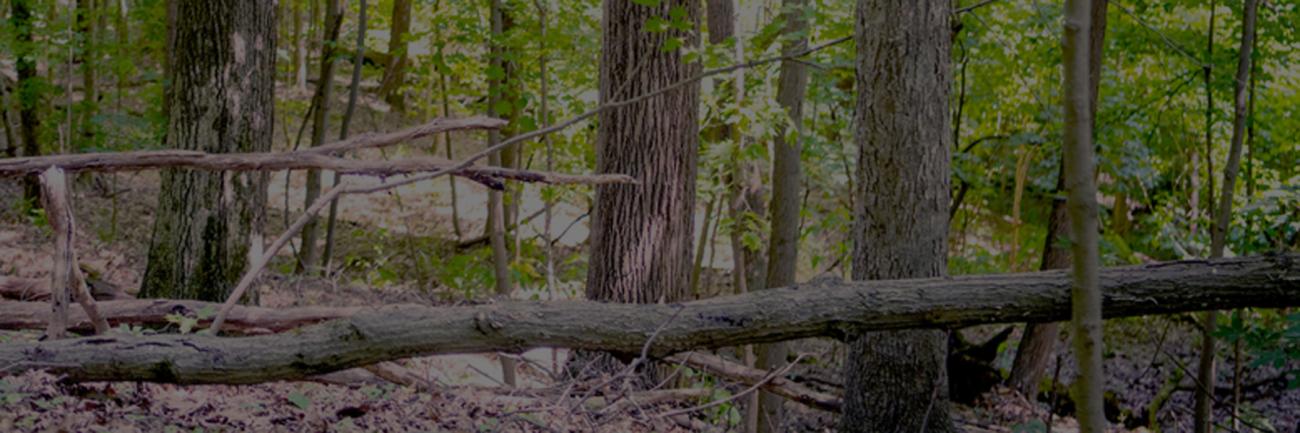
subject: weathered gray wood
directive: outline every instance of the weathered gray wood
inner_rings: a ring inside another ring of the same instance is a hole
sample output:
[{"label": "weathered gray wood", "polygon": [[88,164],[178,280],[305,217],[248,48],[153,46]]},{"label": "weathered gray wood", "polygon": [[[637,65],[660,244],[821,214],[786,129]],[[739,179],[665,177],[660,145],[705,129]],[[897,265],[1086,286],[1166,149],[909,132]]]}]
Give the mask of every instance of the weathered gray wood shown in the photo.
[{"label": "weathered gray wood", "polygon": [[[168,315],[175,315],[198,318],[198,327],[209,325],[222,304],[213,302],[182,300],[143,299],[124,299],[97,302],[100,315],[111,325],[154,326],[168,325]],[[359,307],[326,307],[322,306],[283,308],[271,308],[237,305],[231,310],[222,328],[224,332],[245,333],[263,333],[284,331],[329,320],[349,317],[363,310]],[[11,330],[25,330],[44,329],[49,317],[49,302],[22,302],[0,301],[0,329]],[[71,331],[89,331],[93,329],[91,321],[80,305],[69,305],[67,327]]]},{"label": "weathered gray wood", "polygon": [[[478,306],[448,307],[392,306],[364,309],[353,316],[274,335],[228,338],[196,335],[106,336],[38,342],[17,342],[0,345],[0,368],[9,372],[45,368],[74,380],[136,380],[164,382],[241,384],[293,379],[411,356],[517,350],[546,346],[639,353],[647,338],[658,333],[648,352],[657,357],[687,350],[769,342],[820,336],[840,337],[855,327],[876,330],[959,327],[987,323],[1065,320],[1069,315],[1069,281],[1064,271],[890,281],[824,282],[680,304],[641,305],[579,301],[541,303],[515,302]],[[1107,316],[1120,317],[1215,309],[1300,306],[1300,253],[1207,261],[1187,261],[1108,269],[1101,276]],[[112,303],[101,303],[107,317]]]},{"label": "weathered gray wood", "polygon": [[75,246],[76,229],[74,216],[68,197],[68,187],[64,170],[56,167],[52,167],[40,174],[42,190],[42,203],[55,238],[54,263],[50,287],[52,311],[48,336],[52,338],[62,338],[67,328],[67,307],[69,295],[82,307],[91,321],[97,334],[102,334],[108,330],[107,322],[99,314],[93,297],[77,265]]},{"label": "weathered gray wood", "polygon": [[[99,172],[132,171],[179,167],[203,170],[260,171],[324,169],[344,174],[383,176],[439,171],[452,168],[461,162],[435,157],[412,157],[390,161],[354,160],[334,156],[352,150],[393,145],[442,132],[472,129],[495,129],[505,124],[501,120],[483,117],[472,117],[461,119],[438,119],[425,124],[391,133],[360,135],[354,138],[299,151],[271,153],[232,153],[218,154],[186,150],[174,150],[76,154],[0,159],[0,177],[40,173],[51,167],[59,167],[67,171],[95,171]],[[634,183],[631,177],[616,174],[600,175],[574,175],[480,166],[470,166],[451,173],[493,186],[499,186],[499,179],[556,184],[623,184]]]}]

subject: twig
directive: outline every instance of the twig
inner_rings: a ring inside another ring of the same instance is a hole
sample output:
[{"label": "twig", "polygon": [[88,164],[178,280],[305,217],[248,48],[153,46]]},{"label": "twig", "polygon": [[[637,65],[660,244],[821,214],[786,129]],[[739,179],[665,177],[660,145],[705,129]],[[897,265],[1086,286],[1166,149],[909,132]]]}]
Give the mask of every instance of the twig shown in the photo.
[{"label": "twig", "polygon": [[344,180],[316,200],[309,208],[304,210],[303,214],[271,244],[243,276],[237,286],[227,299],[216,316],[208,331],[214,335],[218,334],[228,315],[231,310],[278,251],[303,228],[310,219],[349,187],[349,181]]},{"label": "twig", "polygon": [[659,417],[669,417],[694,412],[711,408],[737,399],[745,396],[755,391],[774,378],[782,376],[801,361],[804,356],[800,355],[795,360],[784,367],[771,373],[761,381],[740,392],[733,395],[725,399],[717,400],[701,405],[667,412],[659,415]]},{"label": "twig", "polygon": [[648,360],[648,356],[649,350],[655,340],[667,326],[675,320],[683,309],[680,304],[671,317],[660,324],[643,345],[640,356],[632,362],[617,374],[602,382],[590,390],[574,405],[570,407],[568,412],[571,414],[576,409],[581,406],[599,390],[621,378],[624,379],[628,378],[637,367]]},{"label": "twig", "polygon": [[[761,382],[768,372],[729,361],[717,356],[698,352],[688,352],[667,358],[671,361],[679,361],[687,365],[726,379],[750,385]],[[797,382],[781,377],[777,377],[769,380],[763,387],[765,391],[813,408],[831,412],[840,412],[843,401],[837,396],[815,390]]]},{"label": "twig", "polygon": [[1113,5],[1140,25],[1149,31],[1158,35],[1166,45],[1174,50],[1178,53],[1186,57],[1196,64],[1203,68],[1209,68],[1210,66],[1173,41],[1166,35],[1143,20],[1130,10],[1115,1],[1110,1],[1109,4]]},{"label": "twig", "polygon": [[976,9],[977,9],[988,5],[998,0],[986,0],[979,3],[969,6],[963,7],[954,11],[952,14],[955,15],[959,15],[965,13],[971,12]]},{"label": "twig", "polygon": [[[1206,391],[1209,388],[1195,375],[1187,375],[1191,377],[1199,392],[1204,392],[1217,404],[1223,405],[1225,403],[1222,399],[1218,398],[1212,390]],[[1255,430],[1270,432],[1275,432],[1276,430],[1266,426],[1262,426],[1252,421],[1242,418],[1229,411],[1230,416],[1235,420]],[[1179,369],[1185,372],[1190,372],[1186,365],[1167,351],[1163,350],[1161,352],[1169,359],[1174,362]]]},{"label": "twig", "polygon": [[549,127],[538,129],[511,137],[470,156],[448,170],[410,177],[394,183],[374,188],[364,192],[373,192],[431,179],[468,167],[477,161],[489,155],[512,145],[560,131],[607,110],[618,108],[640,102],[672,91],[697,82],[707,77],[799,57],[851,40],[852,36],[846,36],[803,50],[789,54],[761,59],[705,71],[651,92],[628,99],[606,103],[577,116]]}]

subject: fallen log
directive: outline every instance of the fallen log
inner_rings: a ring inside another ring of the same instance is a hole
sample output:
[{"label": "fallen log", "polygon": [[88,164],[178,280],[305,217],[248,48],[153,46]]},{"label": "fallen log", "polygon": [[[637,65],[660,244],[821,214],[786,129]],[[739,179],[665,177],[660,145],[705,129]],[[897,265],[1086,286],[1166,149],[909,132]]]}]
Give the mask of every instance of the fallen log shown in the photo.
[{"label": "fallen log", "polygon": [[[139,299],[125,300],[102,301],[97,304],[100,313],[113,328],[119,325],[152,326],[171,324],[170,316],[182,316],[196,318],[198,327],[207,326],[222,304],[200,301]],[[266,333],[284,331],[307,325],[350,316],[363,309],[358,307],[315,307],[271,308],[239,306],[231,310],[223,329],[239,333],[258,332]],[[48,321],[49,311],[48,303],[0,301],[0,329],[44,329]],[[91,330],[91,322],[79,305],[70,305],[68,309],[68,326],[69,330],[84,331]]]},{"label": "fallen log", "polygon": [[[362,309],[352,316],[278,334],[231,338],[202,335],[109,336],[0,344],[0,370],[15,371],[46,369],[77,381],[130,380],[194,384],[199,383],[243,384],[292,379],[413,356],[501,351],[516,352],[535,347],[563,347],[637,354],[645,347],[650,356],[662,357],[687,350],[762,343],[821,336],[840,338],[863,331],[915,328],[950,328],[989,323],[1066,320],[1069,316],[1069,279],[1063,270],[1035,273],[885,281],[823,281],[792,287],[671,305],[614,304],[583,301],[553,302],[507,302],[489,305],[454,307],[390,306]],[[1106,315],[1111,318],[1215,309],[1300,306],[1300,253],[1215,260],[1198,260],[1109,269],[1101,273]]]},{"label": "fallen log", "polygon": [[[0,299],[8,299],[20,301],[48,301],[50,294],[50,279],[46,278],[42,279],[5,276],[0,276]],[[97,301],[118,300],[135,298],[120,288],[106,281],[98,279],[84,264],[80,264],[80,270],[91,292],[92,297]]]}]

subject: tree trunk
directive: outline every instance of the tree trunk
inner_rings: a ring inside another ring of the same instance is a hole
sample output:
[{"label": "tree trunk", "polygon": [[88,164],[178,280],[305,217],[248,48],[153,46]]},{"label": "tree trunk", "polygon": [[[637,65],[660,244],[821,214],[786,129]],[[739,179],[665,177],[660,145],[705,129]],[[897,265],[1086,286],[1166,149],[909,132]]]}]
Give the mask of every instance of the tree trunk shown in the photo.
[{"label": "tree trunk", "polygon": [[[168,96],[171,110],[166,140],[170,148],[220,153],[269,151],[271,145],[273,122],[275,28],[275,10],[273,2],[175,2],[177,25]],[[266,173],[233,173],[172,169],[163,171],[159,202],[140,296],[222,301],[254,255],[259,255],[266,197]]]},{"label": "tree trunk", "polygon": [[[1214,116],[1213,81],[1213,56],[1216,18],[1218,5],[1216,0],[1211,0],[1209,6],[1210,10],[1209,21],[1206,43],[1206,57],[1204,63],[1203,71],[1205,98],[1205,109],[1204,130],[1205,138],[1203,154],[1205,169],[1205,181],[1207,185],[1205,197],[1205,214],[1213,218],[1213,211],[1215,204],[1214,194],[1213,139]],[[1198,433],[1208,432],[1208,430],[1203,431],[1197,430]]]},{"label": "tree trunk", "polygon": [[[1211,258],[1220,258],[1224,255],[1228,227],[1231,221],[1235,184],[1238,175],[1242,150],[1246,133],[1248,87],[1251,76],[1252,62],[1251,58],[1255,35],[1257,0],[1245,0],[1242,32],[1234,90],[1234,117],[1231,147],[1224,174],[1220,199],[1211,230]],[[1202,320],[1203,331],[1198,383],[1203,384],[1196,393],[1194,431],[1209,432],[1213,430],[1213,398],[1212,391],[1217,381],[1215,362],[1216,353],[1214,332],[1217,324],[1217,311],[1207,311]]]},{"label": "tree trunk", "polygon": [[1102,294],[1099,281],[1100,269],[1096,188],[1094,176],[1096,162],[1092,139],[1092,107],[1090,85],[1090,38],[1093,0],[1066,0],[1063,43],[1064,147],[1065,174],[1070,226],[1071,251],[1073,260],[1072,313],[1072,333],[1078,373],[1073,393],[1079,408],[1076,416],[1080,423],[1080,432],[1103,433],[1107,423],[1103,411],[1103,395],[1105,375],[1102,365]]},{"label": "tree trunk", "polygon": [[410,29],[411,0],[394,0],[390,24],[388,51],[390,62],[385,68],[379,91],[379,95],[396,111],[405,112],[404,97],[402,89],[405,83],[405,72],[407,60],[407,44],[406,39]]},{"label": "tree trunk", "polygon": [[[510,262],[505,236],[505,222],[507,218],[504,203],[504,195],[502,191],[494,189],[489,192],[489,207],[487,228],[492,251],[497,296],[508,299],[513,292],[513,283],[511,279]],[[490,9],[492,31],[489,46],[489,65],[488,70],[489,92],[487,113],[489,117],[496,117],[503,114],[508,116],[512,113],[498,113],[498,104],[504,100],[503,91],[509,85],[505,72],[505,50],[500,41],[504,34],[506,22],[503,0],[491,0]],[[502,356],[501,360],[503,382],[509,386],[516,386],[516,377],[517,363],[513,358]],[[490,155],[490,165],[502,167],[504,150]],[[500,133],[494,130],[489,132],[488,147],[495,146],[500,140]]]},{"label": "tree trunk", "polygon": [[[444,68],[446,60],[444,53],[445,45],[441,32],[438,33],[437,52],[440,64],[433,66],[437,72],[442,116],[449,119],[452,115],[450,109],[450,99],[448,83],[449,68]],[[453,231],[458,242],[463,238],[458,207],[458,200],[456,182],[455,177],[448,177],[450,193]],[[452,149],[451,132],[443,134],[443,142],[446,158],[450,160],[454,160]]]},{"label": "tree trunk", "polygon": [[[588,301],[508,302],[480,306],[434,307],[408,305],[365,308],[347,318],[304,328],[287,334],[234,338],[201,335],[111,336],[43,342],[11,342],[0,346],[0,365],[16,367],[9,372],[46,367],[73,380],[142,380],[187,383],[252,383],[290,379],[414,356],[524,350],[536,347],[563,347],[639,354],[651,335],[650,356],[660,357],[683,351],[818,337],[844,338],[858,329],[958,328],[975,324],[1063,320],[1070,312],[1070,279],[1066,270],[1034,273],[903,280],[846,282],[833,280],[680,304],[636,305]],[[1224,308],[1300,306],[1300,254],[1170,262],[1104,270],[1107,316],[1112,318]],[[48,317],[48,303],[0,303],[0,323],[27,318],[29,329]],[[231,320],[255,325],[257,316],[279,322],[311,319],[304,309],[274,310],[238,307]],[[118,323],[122,304],[142,301],[109,301],[98,304],[110,323]],[[70,325],[77,329],[88,326],[78,306],[70,305]],[[153,319],[178,310],[168,305],[155,310]],[[926,397],[936,389],[926,383]],[[191,305],[188,311],[201,310],[202,305]],[[337,308],[318,313],[339,314]]]},{"label": "tree trunk", "polygon": [[[123,0],[118,0],[114,16],[114,28],[117,39],[117,46],[113,54],[123,58],[131,57],[130,33],[127,2]],[[118,69],[122,72],[116,76],[116,109],[120,112],[122,112],[129,79],[129,69]]]},{"label": "tree trunk", "polygon": [[[33,41],[32,11],[28,0],[12,0],[10,4],[11,8],[10,22],[16,36],[14,47],[15,66],[17,77],[15,94],[18,100],[20,123],[19,128],[23,146],[23,156],[38,156],[42,153],[37,137],[40,122],[37,112],[42,100],[36,67],[35,48]],[[34,205],[40,202],[40,183],[35,174],[26,178],[24,182],[24,197]]]},{"label": "tree trunk", "polygon": [[306,90],[307,74],[307,49],[306,45],[307,37],[303,31],[302,0],[288,0],[293,2],[293,33],[292,37],[294,54],[293,67],[295,81],[295,88],[301,91]]},{"label": "tree trunk", "polygon": [[[339,137],[340,141],[347,139],[359,96],[365,49],[365,37],[367,26],[367,0],[360,0],[357,20],[357,39],[356,48],[352,62],[353,66],[349,91],[348,102],[341,122]],[[326,230],[326,241],[321,261],[321,267],[325,272],[329,272],[334,245],[337,216],[338,199],[336,197],[330,204]],[[342,173],[335,172],[333,185],[338,186],[341,181]],[[449,177],[454,179],[454,175]]]},{"label": "tree trunk", "polygon": [[79,138],[73,149],[83,149],[93,147],[95,143],[95,128],[93,122],[97,105],[96,66],[97,62],[96,45],[98,41],[96,22],[96,17],[100,12],[97,0],[76,0],[76,18],[80,41],[82,70],[83,98],[80,108],[80,115],[78,121],[80,125]]},{"label": "tree trunk", "polygon": [[[1007,383],[1032,401],[1036,398],[1040,382],[1055,349],[1056,342],[1060,339],[1058,323],[1028,323],[1026,327],[1008,378]],[[1066,208],[1065,189],[1065,161],[1062,157],[1048,222],[1040,270],[1063,269],[1071,265],[1069,246],[1069,216]],[[1093,0],[1091,10],[1091,28],[1089,42],[1089,81],[1090,121],[1095,129],[1095,116],[1099,99],[1099,86],[1101,78],[1107,21],[1107,8],[1110,0]]]},{"label": "tree trunk", "polygon": [[[317,147],[325,143],[328,126],[330,107],[333,101],[332,92],[334,72],[334,54],[342,19],[342,13],[339,0],[325,0],[325,19],[321,49],[320,67],[313,113],[312,147]],[[309,274],[315,274],[320,260],[320,251],[317,246],[318,232],[318,218],[311,216],[301,232],[300,259],[297,270]],[[321,175],[319,170],[311,169],[307,171],[303,209],[310,207],[320,196]]]},{"label": "tree trunk", "polygon": [[[858,0],[856,13],[857,83],[856,142],[859,148],[852,271],[855,280],[871,280],[942,277],[946,272],[951,139],[948,109],[950,86],[950,2],[946,0]],[[840,432],[914,431],[947,432],[955,430],[949,413],[946,365],[947,336],[940,330],[915,330],[884,332],[860,328],[849,333],[850,348],[845,367],[846,394]]]},{"label": "tree trunk", "polygon": [[[771,232],[765,281],[767,288],[793,286],[797,277],[800,231],[800,193],[802,189],[801,156],[803,102],[807,86],[808,74],[806,66],[799,61],[783,61],[778,78],[777,101],[788,116],[789,127],[781,126],[774,135],[771,211]],[[785,53],[799,52],[807,48],[807,24],[804,15],[808,0],[784,0],[782,17],[785,21],[784,33],[804,35],[787,41],[781,50]],[[784,399],[765,390],[760,396],[758,432],[766,433],[782,431],[783,413],[781,409]],[[776,369],[787,362],[788,349],[783,342],[757,346],[758,370]]]},{"label": "tree trunk", "polygon": [[[674,302],[688,298],[698,137],[697,114],[699,84],[690,84],[654,98],[599,113],[597,140],[597,173],[626,173],[639,181],[639,185],[606,185],[597,187],[591,222],[590,258],[586,294],[588,299],[632,303]],[[668,0],[652,7],[625,1],[605,1],[602,56],[600,64],[600,103],[625,99],[653,91],[695,75],[699,69],[698,63],[684,61],[681,50],[663,50],[670,38],[684,38],[683,46],[693,46],[693,35],[684,31],[648,32],[644,26],[651,17],[671,21],[670,10],[684,10],[682,19],[693,22],[698,19],[698,3],[690,0]]]},{"label": "tree trunk", "polygon": [[10,111],[13,106],[12,101],[10,87],[4,84],[0,84],[0,120],[3,124],[6,145],[4,153],[5,157],[10,158],[17,157],[17,151],[19,146],[17,137],[14,133],[12,123],[10,119]]}]

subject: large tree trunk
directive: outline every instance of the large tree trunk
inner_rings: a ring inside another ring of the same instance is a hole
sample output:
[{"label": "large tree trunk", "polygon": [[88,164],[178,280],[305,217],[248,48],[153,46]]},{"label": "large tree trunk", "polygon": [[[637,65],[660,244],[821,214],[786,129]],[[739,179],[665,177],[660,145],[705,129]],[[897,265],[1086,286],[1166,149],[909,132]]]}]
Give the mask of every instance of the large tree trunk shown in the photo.
[{"label": "large tree trunk", "polygon": [[[588,299],[635,303],[672,302],[688,298],[698,137],[697,117],[699,86],[692,83],[662,95],[622,107],[602,111],[599,116],[597,140],[597,173],[626,173],[639,181],[639,185],[597,186],[591,222],[591,244],[586,294]],[[671,20],[670,10],[681,8],[687,21],[698,20],[698,3],[690,0],[669,0],[652,7],[622,0],[604,2],[603,46],[600,67],[600,102],[605,103],[626,99],[671,85],[698,73],[698,64],[684,61],[681,50],[664,51],[663,47],[672,38],[685,38],[684,46],[691,46],[693,35],[684,31],[650,32],[644,28],[649,18]]]},{"label": "large tree trunk", "polygon": [[[271,145],[273,120],[275,31],[274,2],[242,1],[238,2],[175,2],[177,24],[170,77],[168,147],[217,153],[269,151]],[[154,225],[140,296],[223,300],[248,264],[251,255],[259,254],[266,196],[266,173],[232,173],[171,169],[163,171],[157,216]]]},{"label": "large tree trunk", "polygon": [[[948,111],[950,55],[950,2],[946,0],[858,0],[856,13],[857,83],[856,143],[859,147],[852,272],[855,280],[871,280],[940,277],[946,273],[951,138]],[[947,336],[940,330],[913,330],[888,332],[860,329],[850,334],[850,350],[845,367],[846,396],[839,430],[849,432],[912,431],[948,432],[954,429],[949,413],[946,365]]]},{"label": "large tree trunk", "polygon": [[410,26],[411,0],[394,0],[390,23],[388,51],[390,62],[386,65],[378,94],[396,111],[404,111],[404,93],[401,89],[405,81],[405,72],[407,60],[407,44],[406,39]]},{"label": "large tree trunk", "polygon": [[[803,104],[808,78],[807,67],[799,61],[783,61],[778,80],[777,100],[788,116],[789,128],[781,127],[774,135],[771,211],[771,232],[765,281],[767,288],[793,286],[797,276],[800,219],[802,117]],[[804,35],[787,41],[783,47],[784,54],[806,50],[808,22],[803,17],[808,0],[784,0],[783,5],[784,33]],[[785,399],[764,390],[760,396],[758,432],[765,433],[782,431],[782,405]],[[758,368],[764,370],[778,368],[786,362],[788,350],[784,342],[757,346]],[[787,135],[793,135],[793,141],[787,140]]]},{"label": "large tree trunk", "polygon": [[[1063,320],[1070,315],[1070,284],[1066,270],[1023,274],[878,281],[827,281],[679,304],[636,305],[583,301],[551,302],[506,302],[485,306],[448,307],[394,306],[368,308],[350,317],[278,335],[237,338],[185,335],[95,337],[48,342],[11,342],[0,346],[0,364],[20,369],[49,368],[74,380],[143,380],[188,383],[248,383],[290,379],[419,355],[524,350],[540,346],[639,353],[653,335],[648,354],[659,357],[686,350],[763,343],[822,336],[842,339],[859,331],[917,328],[956,328],[987,323]],[[1300,306],[1300,254],[1177,262],[1108,269],[1099,278],[1107,295],[1105,311],[1112,318],[1224,308]],[[289,321],[309,319],[312,315],[300,309],[269,311],[249,307],[246,314],[237,309],[231,320],[242,317],[249,327],[258,326],[259,315],[280,329]],[[0,303],[0,322],[28,317],[26,328],[39,327],[48,316],[45,303]],[[129,312],[117,305],[131,301],[100,302],[101,313],[113,324]],[[85,328],[85,316],[72,304],[70,326]],[[202,309],[202,305],[187,305],[190,311]],[[317,317],[338,311],[315,311]],[[926,382],[926,397],[935,390]]]},{"label": "large tree trunk", "polygon": [[[1031,323],[1026,325],[1007,383],[1032,401],[1037,395],[1040,382],[1059,337],[1059,323]],[[1065,162],[1062,156],[1055,194],[1052,199],[1040,270],[1061,269],[1070,267],[1071,262],[1069,251],[1069,221],[1065,197]],[[1097,109],[1107,23],[1107,9],[1109,0],[1093,0],[1091,11],[1091,26],[1089,49],[1090,118],[1095,129],[1095,116]]]},{"label": "large tree trunk", "polygon": [[[1248,84],[1251,77],[1252,62],[1251,58],[1255,35],[1257,0],[1245,0],[1242,32],[1234,91],[1234,119],[1231,146],[1222,184],[1222,191],[1212,225],[1211,258],[1222,258],[1226,247],[1227,227],[1231,221],[1235,184],[1238,175],[1241,156],[1246,133]],[[1213,423],[1213,404],[1211,392],[1217,382],[1215,363],[1216,354],[1214,333],[1217,323],[1217,311],[1209,311],[1204,315],[1202,324],[1204,328],[1198,375],[1198,380],[1203,386],[1198,388],[1195,400],[1195,430],[1199,432],[1211,432]]]},{"label": "large tree trunk", "polygon": [[[14,56],[17,78],[15,95],[18,101],[20,122],[19,128],[23,146],[23,156],[39,156],[41,151],[37,136],[40,121],[37,112],[41,104],[40,86],[36,85],[37,75],[33,35],[32,11],[28,0],[13,0],[10,4],[11,8],[10,23],[15,32]],[[41,187],[36,175],[30,175],[24,180],[24,197],[33,204],[39,203]]]},{"label": "large tree trunk", "polygon": [[[334,54],[342,21],[342,12],[339,0],[325,0],[325,22],[323,26],[319,75],[314,100],[313,123],[311,142],[312,147],[318,147],[325,143],[330,110],[333,101],[332,92],[335,67]],[[315,274],[320,262],[320,250],[317,244],[318,234],[318,218],[311,216],[301,231],[300,259],[297,270],[309,274]],[[303,209],[307,209],[319,198],[321,189],[321,174],[319,170],[307,170]]]}]

